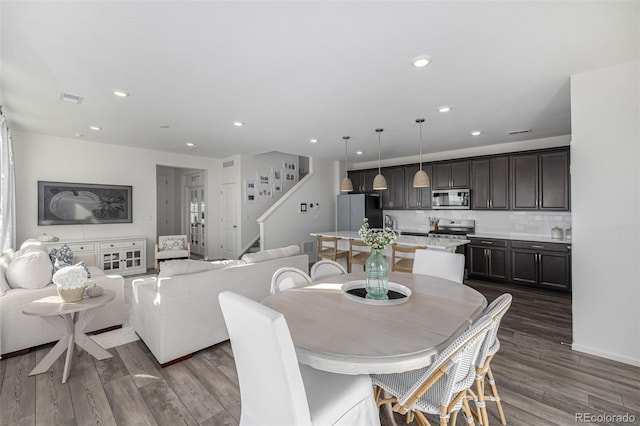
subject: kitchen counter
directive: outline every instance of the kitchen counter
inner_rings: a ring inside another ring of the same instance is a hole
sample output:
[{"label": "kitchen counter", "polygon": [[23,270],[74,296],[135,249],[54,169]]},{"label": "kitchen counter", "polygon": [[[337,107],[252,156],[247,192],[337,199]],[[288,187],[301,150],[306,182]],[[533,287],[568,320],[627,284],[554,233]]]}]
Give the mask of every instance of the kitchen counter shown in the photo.
[{"label": "kitchen counter", "polygon": [[554,239],[549,236],[536,235],[528,234],[522,234],[510,233],[506,234],[494,233],[476,233],[467,235],[467,237],[472,238],[488,238],[509,240],[528,241],[540,242],[553,243],[558,243],[571,244],[573,240],[561,239]]},{"label": "kitchen counter", "polygon": [[[469,243],[469,240],[450,239],[434,237],[416,236],[403,235],[401,234],[395,242],[399,244],[421,246],[425,246],[430,248],[449,251],[453,252],[459,246]],[[353,239],[362,240],[356,231],[340,231],[336,232],[330,231],[327,232],[319,232],[311,233],[312,236],[336,236],[346,240]]]}]

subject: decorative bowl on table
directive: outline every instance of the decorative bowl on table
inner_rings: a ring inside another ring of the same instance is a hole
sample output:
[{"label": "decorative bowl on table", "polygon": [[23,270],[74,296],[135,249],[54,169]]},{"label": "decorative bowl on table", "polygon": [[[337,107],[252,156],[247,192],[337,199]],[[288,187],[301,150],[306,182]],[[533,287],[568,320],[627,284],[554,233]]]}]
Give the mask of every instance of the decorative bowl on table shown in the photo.
[{"label": "decorative bowl on table", "polygon": [[365,304],[383,306],[389,306],[398,305],[407,302],[412,293],[411,289],[401,284],[393,282],[389,282],[388,295],[388,299],[374,299],[367,296],[367,284],[366,280],[355,280],[343,284],[341,288],[345,296],[349,299],[356,302]]}]

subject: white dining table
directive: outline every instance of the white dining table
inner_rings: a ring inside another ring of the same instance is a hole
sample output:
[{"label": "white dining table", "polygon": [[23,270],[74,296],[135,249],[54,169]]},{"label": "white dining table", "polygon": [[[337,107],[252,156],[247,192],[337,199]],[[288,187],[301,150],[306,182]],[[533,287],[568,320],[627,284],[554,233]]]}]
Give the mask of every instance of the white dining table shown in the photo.
[{"label": "white dining table", "polygon": [[365,273],[352,273],[324,279],[306,287],[294,288],[268,296],[262,303],[283,314],[287,322],[296,351],[300,363],[325,371],[343,374],[380,374],[404,372],[420,368],[431,364],[436,354],[480,316],[487,303],[484,296],[470,287],[432,276],[391,271],[388,281],[405,286],[411,290],[411,294],[405,303],[393,305],[376,305],[359,302],[348,296],[342,291],[342,284],[365,280]]}]

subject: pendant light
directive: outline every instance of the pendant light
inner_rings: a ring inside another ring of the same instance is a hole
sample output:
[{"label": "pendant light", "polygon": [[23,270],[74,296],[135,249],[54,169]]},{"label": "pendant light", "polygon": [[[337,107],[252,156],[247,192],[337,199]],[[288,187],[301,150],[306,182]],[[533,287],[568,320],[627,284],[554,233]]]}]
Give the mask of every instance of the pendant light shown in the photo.
[{"label": "pendant light", "polygon": [[374,129],[378,134],[379,149],[378,150],[379,155],[378,162],[379,167],[378,168],[378,174],[374,177],[373,188],[375,190],[387,190],[387,183],[385,177],[381,173],[381,162],[380,155],[381,149],[380,134],[385,129],[380,128]]},{"label": "pendant light", "polygon": [[343,192],[352,192],[353,190],[353,184],[351,180],[349,179],[347,169],[348,164],[348,160],[347,143],[350,138],[349,136],[344,136],[342,137],[345,142],[345,177],[342,181],[340,187],[340,191]]},{"label": "pendant light", "polygon": [[420,169],[416,173],[413,180],[413,187],[417,188],[426,187],[430,187],[430,181],[428,176],[426,172],[422,170],[422,123],[426,120],[423,118],[419,118],[414,121],[419,124],[420,132],[420,154],[419,158],[420,164]]}]

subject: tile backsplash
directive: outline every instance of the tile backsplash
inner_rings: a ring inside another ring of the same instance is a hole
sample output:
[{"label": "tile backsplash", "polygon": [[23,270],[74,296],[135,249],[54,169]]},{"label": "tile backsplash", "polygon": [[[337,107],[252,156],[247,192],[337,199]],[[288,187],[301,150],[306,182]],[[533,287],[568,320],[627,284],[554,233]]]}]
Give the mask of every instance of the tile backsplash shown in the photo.
[{"label": "tile backsplash", "polygon": [[452,219],[475,219],[476,233],[517,234],[550,237],[551,228],[558,227],[564,230],[571,227],[571,212],[542,212],[520,211],[489,211],[467,210],[385,210],[384,214],[390,215],[396,222],[396,227],[400,229],[427,232],[429,228],[429,218],[434,217]]}]

